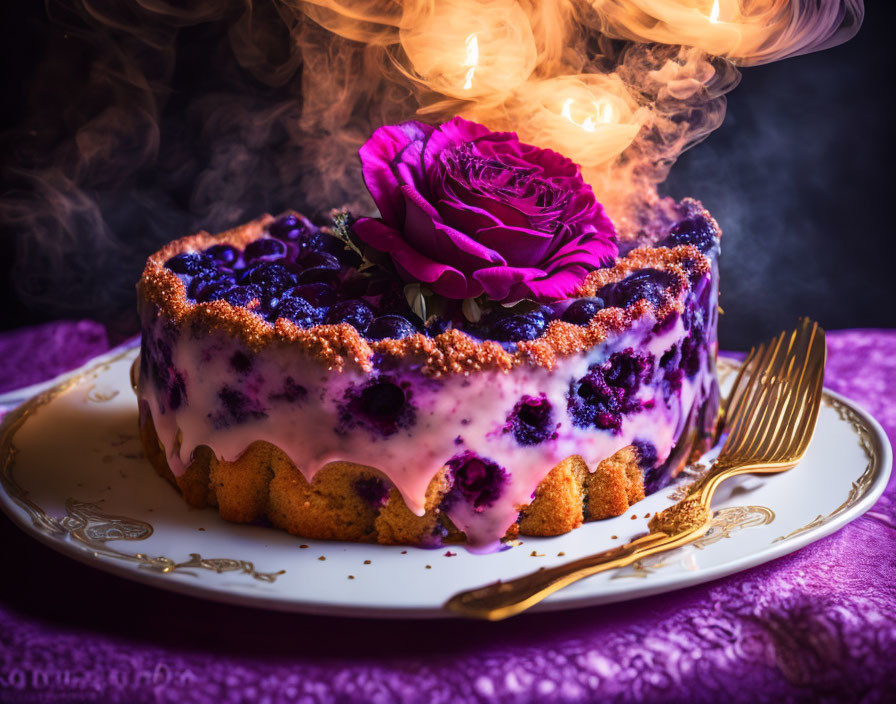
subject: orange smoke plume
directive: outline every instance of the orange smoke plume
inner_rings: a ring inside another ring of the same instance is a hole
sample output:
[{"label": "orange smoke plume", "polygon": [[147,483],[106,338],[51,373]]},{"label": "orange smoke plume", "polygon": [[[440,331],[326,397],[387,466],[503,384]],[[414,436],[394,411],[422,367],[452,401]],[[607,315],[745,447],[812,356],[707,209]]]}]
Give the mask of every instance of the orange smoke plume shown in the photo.
[{"label": "orange smoke plume", "polygon": [[336,36],[365,45],[369,59],[378,54],[389,80],[403,84],[411,94],[406,114],[434,122],[459,114],[496,129],[518,131],[522,140],[557,150],[576,161],[626,235],[636,234],[639,207],[655,198],[655,185],[663,180],[677,157],[720,125],[725,113],[725,94],[740,81],[737,67],[760,64],[832,46],[851,37],[862,23],[862,0],[607,0],[539,2],[532,0],[405,0],[401,3],[340,0],[313,0],[292,6]]},{"label": "orange smoke plume", "polygon": [[[223,229],[263,212],[295,207],[317,217],[342,204],[368,215],[374,208],[363,187],[357,150],[377,127],[414,118],[436,123],[460,114],[495,129],[516,131],[524,141],[554,149],[578,162],[625,239],[638,234],[639,218],[677,157],[722,124],[726,93],[740,81],[738,69],[833,46],[855,34],[864,16],[862,0],[270,0],[262,3],[243,0],[49,0],[45,5],[54,34],[34,81],[35,120],[4,138],[16,153],[3,172],[17,185],[0,196],[0,215],[21,241],[15,278],[23,299],[34,305],[73,303],[98,312],[128,305],[118,292],[130,289],[146,254],[177,232]],[[116,285],[82,271],[120,272]]]}]

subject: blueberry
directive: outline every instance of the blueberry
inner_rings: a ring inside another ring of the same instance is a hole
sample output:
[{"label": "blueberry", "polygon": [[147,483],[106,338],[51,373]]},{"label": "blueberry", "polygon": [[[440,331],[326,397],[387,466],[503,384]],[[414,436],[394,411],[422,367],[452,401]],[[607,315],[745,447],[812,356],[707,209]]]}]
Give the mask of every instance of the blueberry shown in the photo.
[{"label": "blueberry", "polygon": [[293,245],[299,254],[320,248],[327,237],[319,229],[304,217],[292,214],[288,214],[281,217],[269,226],[269,233],[273,237]]},{"label": "blueberry", "polygon": [[574,426],[582,428],[595,427],[600,429],[620,431],[622,418],[622,405],[624,392],[609,385],[603,375],[600,366],[596,368],[592,367],[586,375],[571,385],[567,401],[568,411]]},{"label": "blueberry", "polygon": [[262,298],[263,290],[258,284],[251,284],[246,286],[235,286],[231,288],[223,295],[223,299],[232,305],[237,306],[248,306],[253,300]]},{"label": "blueberry", "polygon": [[643,470],[649,469],[655,466],[658,458],[657,449],[653,444],[647,441],[635,439],[632,444],[635,446],[638,456],[639,467]]},{"label": "blueberry", "polygon": [[358,479],[354,483],[354,488],[357,494],[374,509],[380,508],[387,503],[389,495],[389,489],[383,481],[377,477],[363,477]]},{"label": "blueberry", "polygon": [[689,332],[688,336],[683,340],[681,347],[681,357],[680,366],[689,377],[693,377],[699,370],[701,365],[701,359],[700,350],[705,346],[706,318],[705,311],[699,306],[691,304],[684,310],[683,320],[686,328]]},{"label": "blueberry", "polygon": [[394,339],[402,339],[418,333],[416,329],[408,320],[401,316],[392,314],[388,314],[376,318],[369,326],[366,331],[366,337],[371,340]]},{"label": "blueberry", "polygon": [[345,402],[340,408],[340,423],[343,430],[359,425],[383,437],[387,437],[415,423],[415,408],[410,402],[409,393],[391,378],[384,376],[372,380],[362,387],[352,386],[345,391]]},{"label": "blueberry", "polygon": [[180,373],[175,373],[169,389],[168,398],[168,407],[172,410],[177,410],[186,400],[186,389],[183,377]]},{"label": "blueberry", "polygon": [[222,299],[227,292],[234,286],[230,281],[217,281],[207,285],[196,291],[194,298],[198,302],[208,302]]},{"label": "blueberry", "polygon": [[526,395],[521,398],[514,407],[508,417],[504,428],[504,432],[512,432],[517,442],[521,445],[534,445],[556,436],[556,424],[554,420],[553,407],[544,394],[536,397]]},{"label": "blueberry", "polygon": [[331,305],[336,302],[337,294],[334,288],[330,285],[325,283],[319,282],[315,283],[301,284],[283,292],[283,297],[297,297],[305,300],[313,305],[318,307]]},{"label": "blueberry", "polygon": [[236,247],[228,244],[216,244],[206,249],[205,253],[213,258],[218,263],[230,267],[234,265],[238,259],[240,252]]},{"label": "blueberry", "polygon": [[252,242],[247,245],[244,251],[244,258],[247,263],[253,263],[261,261],[272,262],[279,260],[285,257],[287,252],[287,246],[281,241],[277,239],[267,238],[263,238]]},{"label": "blueberry", "polygon": [[368,386],[360,393],[360,410],[367,415],[380,418],[396,416],[401,411],[406,402],[405,392],[397,385],[389,381],[382,381]]},{"label": "blueberry", "polygon": [[269,398],[272,401],[284,401],[290,403],[298,403],[302,401],[306,398],[308,392],[306,388],[295,381],[291,376],[287,376],[284,381],[284,385],[281,391],[270,395]]},{"label": "blueberry", "polygon": [[527,316],[542,320],[546,325],[552,321],[556,316],[555,311],[549,306],[545,305],[541,305],[533,311],[526,313]]},{"label": "blueberry", "polygon": [[265,262],[254,264],[243,271],[238,282],[244,285],[252,283],[261,285],[265,292],[271,294],[277,294],[296,285],[297,277],[280,264]]},{"label": "blueberry", "polygon": [[430,337],[434,337],[448,330],[451,326],[451,322],[447,319],[439,317],[432,317],[425,325],[426,332]]},{"label": "blueberry", "polygon": [[269,293],[263,292],[260,300],[260,304],[257,311],[269,320],[275,320],[277,316],[276,314],[283,299],[281,295],[274,293]]},{"label": "blueberry", "polygon": [[681,221],[673,226],[668,236],[658,244],[662,246],[671,247],[682,245],[692,245],[696,247],[702,252],[707,252],[715,245],[717,233],[716,229],[706,217],[699,215]]},{"label": "blueberry", "polygon": [[608,305],[625,308],[641,298],[655,305],[661,305],[664,290],[675,282],[676,278],[672,273],[647,268],[634,273],[619,282],[608,284],[598,291],[599,297],[603,299]]},{"label": "blueberry", "polygon": [[218,398],[218,410],[209,414],[209,418],[215,428],[221,429],[233,425],[245,423],[250,420],[263,418],[267,416],[266,410],[257,400],[253,399],[241,390],[226,386],[219,391]]},{"label": "blueberry", "polygon": [[582,326],[588,325],[596,313],[605,307],[603,299],[595,297],[593,298],[585,298],[574,301],[564,312],[561,318],[563,321]]},{"label": "blueberry", "polygon": [[489,337],[498,341],[511,342],[534,340],[544,332],[546,325],[542,317],[536,315],[527,314],[523,315],[513,315],[500,319],[490,326]]},{"label": "blueberry", "polygon": [[209,270],[201,273],[191,279],[187,287],[187,293],[189,297],[198,300],[202,297],[205,289],[210,286],[217,285],[232,285],[232,282],[219,272],[215,270]]},{"label": "blueberry", "polygon": [[636,395],[642,384],[648,381],[653,370],[654,358],[652,354],[635,352],[631,347],[622,352],[614,353],[604,364],[592,364],[584,376],[571,384],[567,399],[567,408],[573,424],[577,427],[584,428],[592,427],[620,432],[623,414],[639,412],[644,408]]},{"label": "blueberry", "polygon": [[286,214],[274,221],[269,227],[269,232],[272,236],[282,240],[298,239],[300,232],[306,227],[296,214]]},{"label": "blueberry", "polygon": [[442,501],[442,508],[448,510],[456,501],[461,500],[472,505],[474,509],[481,511],[491,506],[500,498],[509,480],[509,476],[506,470],[490,459],[483,457],[472,451],[467,451],[452,458],[447,462],[452,478],[452,488]]},{"label": "blueberry", "polygon": [[340,302],[334,305],[330,310],[326,318],[326,322],[330,324],[347,323],[355,327],[358,331],[363,333],[373,320],[373,314],[370,309],[364,302],[354,300]]},{"label": "blueberry", "polygon": [[195,275],[207,270],[214,268],[216,262],[209,256],[203,253],[191,252],[174,255],[164,265],[170,270],[179,274]]},{"label": "blueberry", "polygon": [[301,268],[298,274],[298,283],[331,282],[337,279],[341,266],[340,261],[333,255],[325,252],[313,251],[301,258],[298,264]]},{"label": "blueberry", "polygon": [[243,351],[238,350],[231,356],[230,363],[231,366],[237,373],[242,374],[248,373],[251,369],[253,365],[253,357]]},{"label": "blueberry", "polygon": [[320,311],[301,298],[289,298],[281,301],[279,306],[276,311],[275,318],[284,318],[290,320],[299,326],[305,328],[315,326],[320,320]]},{"label": "blueberry", "polygon": [[318,229],[304,218],[293,214],[287,214],[280,217],[269,226],[269,233],[275,238],[286,241],[295,241],[300,239],[309,233]]}]

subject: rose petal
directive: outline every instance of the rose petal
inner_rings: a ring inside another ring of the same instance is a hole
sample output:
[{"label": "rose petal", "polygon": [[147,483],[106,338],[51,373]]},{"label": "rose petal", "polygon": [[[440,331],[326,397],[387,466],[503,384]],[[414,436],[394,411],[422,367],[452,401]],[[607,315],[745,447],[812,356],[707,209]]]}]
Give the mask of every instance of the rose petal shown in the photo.
[{"label": "rose petal", "polygon": [[430,125],[414,121],[410,121],[397,125],[391,125],[378,128],[371,137],[359,150],[364,181],[385,221],[396,225],[404,219],[403,200],[398,192],[398,188],[402,180],[413,180],[415,176],[407,171],[400,172],[397,166],[402,163],[402,155],[411,156],[406,153],[411,145],[422,142],[433,129]]},{"label": "rose petal", "polygon": [[516,284],[508,293],[508,300],[520,300],[524,298],[547,302],[565,299],[573,295],[583,280],[587,272],[583,270],[567,270],[544,277],[535,277]]},{"label": "rose petal", "polygon": [[486,210],[464,203],[452,200],[440,199],[436,204],[436,208],[445,223],[462,233],[479,240],[474,234],[482,229],[501,225],[500,221],[493,215]]},{"label": "rose petal", "polygon": [[503,253],[505,258],[510,266],[519,267],[532,267],[540,264],[551,247],[554,238],[549,234],[536,231],[529,228],[517,228],[503,225],[495,227],[485,228],[477,233],[476,237],[479,242],[495,251]]},{"label": "rose petal", "polygon": [[525,228],[530,226],[530,221],[525,215],[506,203],[489,194],[483,194],[475,192],[466,185],[452,178],[448,178],[445,183],[450,185],[457,201],[491,213],[499,221],[513,227]]},{"label": "rose petal", "polygon": [[481,284],[486,295],[495,300],[501,302],[518,299],[510,297],[510,293],[522,282],[545,276],[545,272],[541,269],[531,268],[521,268],[505,266],[480,269],[471,276]]},{"label": "rose petal", "polygon": [[581,266],[587,269],[596,269],[600,267],[607,256],[614,256],[615,247],[608,242],[602,246],[596,246],[592,243],[584,246],[572,244],[568,244],[558,251],[552,254],[542,266],[550,272],[573,266]]},{"label": "rose petal", "polygon": [[457,118],[434,129],[418,123],[409,123],[375,135],[380,144],[361,154],[365,178],[383,215],[383,221],[363,219],[354,227],[363,241],[391,256],[398,272],[404,279],[426,283],[437,293],[454,298],[475,296],[484,291],[495,300],[506,301],[527,298],[552,301],[572,294],[588,272],[605,264],[618,254],[615,229],[574,162],[558,153],[520,142],[515,133],[493,133],[483,126]]},{"label": "rose petal", "polygon": [[353,231],[362,241],[378,250],[388,252],[392,258],[397,270],[406,281],[426,283],[436,293],[450,298],[459,299],[475,296],[481,294],[481,286],[467,279],[462,273],[453,267],[438,263],[418,252],[409,245],[398,231],[373,218],[360,218],[353,224]]},{"label": "rose petal", "polygon": [[440,215],[420,194],[407,186],[400,187],[406,199],[407,220],[403,231],[405,239],[418,251],[436,261],[449,262],[460,271],[469,272],[485,266],[506,263],[502,256],[442,222]]}]

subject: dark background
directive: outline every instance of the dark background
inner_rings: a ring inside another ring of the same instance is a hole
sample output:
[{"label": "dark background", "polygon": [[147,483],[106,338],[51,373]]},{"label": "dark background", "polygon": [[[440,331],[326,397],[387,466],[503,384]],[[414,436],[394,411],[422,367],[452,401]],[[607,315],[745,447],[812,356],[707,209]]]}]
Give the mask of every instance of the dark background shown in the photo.
[{"label": "dark background", "polygon": [[[723,227],[721,344],[727,348],[744,348],[807,314],[829,328],[896,327],[892,176],[894,141],[888,101],[894,74],[892,27],[895,11],[875,2],[868,8],[864,26],[853,40],[832,50],[744,70],[742,83],[728,97],[728,115],[723,126],[678,161],[662,191],[676,197],[691,195],[702,200]],[[184,96],[211,79],[237,96],[244,88],[262,106],[297,88],[290,83],[275,90],[258,85],[228,64],[213,23],[181,31],[172,94],[164,106],[162,132],[192,147],[183,163],[160,163],[119,180],[114,173],[98,178],[97,197],[115,215],[109,219],[114,241],[84,238],[86,250],[71,256],[70,281],[44,278],[36,251],[45,245],[14,222],[9,210],[1,210],[0,261],[0,330],[62,317],[96,317],[109,325],[115,337],[134,331],[133,288],[145,257],[165,241],[188,233],[198,222],[226,227],[266,210],[273,212],[291,205],[288,193],[265,188],[267,162],[279,157],[276,141],[267,141],[256,150],[257,188],[219,196],[240,206],[225,214],[205,203],[206,217],[197,219],[191,193],[203,159],[216,159],[215,145],[201,145],[201,131],[193,134]],[[49,123],[61,141],[72,101],[79,101],[78,76],[89,70],[90,45],[66,30],[67,17],[48,19],[44,3],[4,3],[1,48],[5,82],[0,148],[3,170],[2,197],[32,188],[16,171],[23,149],[38,153],[42,145],[33,143],[36,129]],[[46,271],[58,271],[51,264],[63,253],[48,255]],[[59,154],[59,143],[47,143],[47,153]],[[83,231],[93,226],[88,217],[76,225]],[[27,270],[23,270],[23,253],[29,249]],[[47,72],[47,56],[56,67]]]}]

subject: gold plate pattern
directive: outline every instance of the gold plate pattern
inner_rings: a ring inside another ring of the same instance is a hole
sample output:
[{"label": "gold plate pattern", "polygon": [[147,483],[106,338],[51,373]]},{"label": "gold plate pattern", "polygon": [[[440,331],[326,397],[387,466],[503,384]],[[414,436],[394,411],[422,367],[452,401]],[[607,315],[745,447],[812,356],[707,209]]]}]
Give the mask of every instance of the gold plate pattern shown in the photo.
[{"label": "gold plate pattern", "polygon": [[[86,547],[96,556],[103,556],[134,563],[142,568],[166,574],[180,570],[203,569],[218,573],[239,572],[263,582],[272,582],[286,570],[266,573],[256,571],[252,562],[225,558],[207,559],[196,553],[190,553],[189,560],[179,562],[165,556],[150,556],[143,553],[131,554],[119,551],[107,545],[109,541],[121,540],[130,541],[144,540],[153,534],[153,526],[147,522],[123,516],[105,514],[97,504],[66,498],[66,515],[58,518],[49,516],[44,509],[31,500],[28,493],[16,480],[14,472],[17,454],[13,438],[33,414],[65,392],[86,381],[96,380],[116,362],[135,353],[131,348],[80,374],[75,375],[35,397],[7,415],[0,426],[0,484],[8,495],[27,512],[35,528],[49,536],[69,538]],[[90,384],[85,394],[85,400],[96,403],[109,402],[118,395],[118,391],[97,391],[97,384]]]},{"label": "gold plate pattern", "polygon": [[[39,493],[53,469],[46,464],[47,475],[16,476],[26,470],[16,445],[19,434],[39,410],[58,400],[73,404],[74,413],[117,409],[107,417],[119,419],[101,430],[104,439],[81,460],[96,463],[96,477],[116,477],[113,462],[120,462],[121,487],[129,486],[124,470],[143,467],[144,460],[127,429],[130,413],[127,375],[138,350],[128,349],[76,373],[7,414],[0,429],[0,504],[29,532],[66,553],[87,556],[110,568],[117,563],[119,574],[184,591],[252,604],[260,597],[265,604],[293,610],[348,614],[389,612],[394,615],[425,615],[428,607],[413,599],[432,590],[432,611],[442,612],[438,588],[455,589],[451,581],[465,579],[464,587],[492,573],[495,578],[528,570],[536,559],[545,565],[605,548],[614,532],[623,540],[645,528],[630,515],[588,525],[563,537],[525,540],[525,546],[488,557],[469,555],[462,550],[445,552],[391,550],[386,546],[307,542],[313,550],[295,550],[299,540],[247,526],[243,533],[213,517],[207,532],[191,546],[191,535],[176,526],[181,522],[192,531],[205,524],[204,512],[190,512],[161,480],[157,486],[166,514],[145,513],[139,502],[123,502],[131,508],[105,509],[99,482],[90,501],[80,500],[73,476],[52,495],[52,510],[45,494],[30,494],[26,486]],[[857,442],[848,453],[851,480],[844,477],[842,495],[830,490],[823,506],[838,506],[818,512],[799,529],[778,500],[770,503],[759,496],[734,506],[729,499],[715,513],[711,529],[692,546],[635,564],[601,581],[594,577],[581,586],[612,594],[589,602],[572,590],[557,595],[569,599],[545,602],[547,608],[616,601],[638,595],[662,576],[662,582],[682,585],[699,581],[704,565],[750,555],[753,548],[782,554],[847,520],[843,517],[858,505],[867,509],[869,496],[878,491],[888,469],[886,445],[865,417],[835,395],[825,394],[824,402],[841,443]],[[398,574],[416,581],[416,570],[439,583],[407,593],[396,587]],[[630,509],[632,513],[659,510],[668,492],[656,494]],[[128,552],[142,541],[164,535],[157,552]],[[378,578],[382,583],[379,608],[361,604]],[[245,559],[204,557],[240,544]],[[733,361],[719,359],[719,373],[723,383],[738,367]],[[254,565],[269,561],[291,570],[259,571]],[[692,482],[706,467],[692,464],[684,475]],[[781,537],[766,533],[769,525],[786,525]],[[358,590],[346,599],[339,590],[350,586]],[[760,479],[732,497],[762,486]],[[147,465],[145,479],[154,485],[155,475]],[[189,575],[187,580],[169,580],[167,575]],[[239,579],[220,581],[214,576],[228,574]],[[719,551],[715,544],[731,541],[731,547]],[[135,577],[142,572],[158,576],[149,580]],[[278,548],[265,552],[265,543],[276,543]],[[22,446],[34,453],[34,439]]]}]

